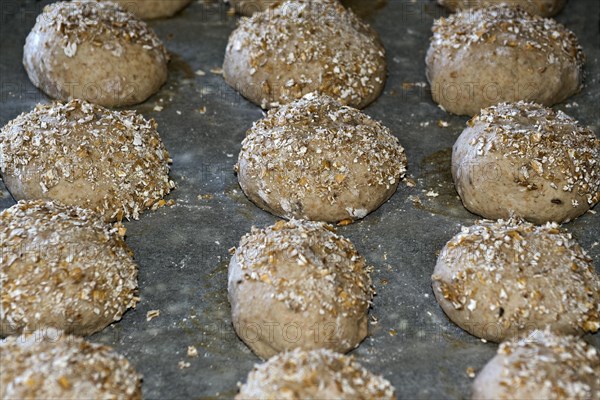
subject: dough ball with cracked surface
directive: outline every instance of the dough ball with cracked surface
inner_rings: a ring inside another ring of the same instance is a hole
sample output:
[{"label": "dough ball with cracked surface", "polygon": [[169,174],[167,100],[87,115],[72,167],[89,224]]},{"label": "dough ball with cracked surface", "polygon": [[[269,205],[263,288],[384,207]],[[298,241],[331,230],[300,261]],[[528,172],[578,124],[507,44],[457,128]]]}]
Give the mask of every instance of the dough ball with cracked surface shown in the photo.
[{"label": "dough ball with cracked surface", "polygon": [[495,399],[502,400],[537,399],[558,400],[562,399],[585,400],[600,400],[600,357],[597,349],[577,337],[557,335],[545,330],[545,332],[537,332],[530,338],[519,341],[509,341],[501,344],[496,355],[480,372],[473,383],[473,400]]},{"label": "dough ball with cracked surface", "polygon": [[519,102],[494,106],[484,110],[470,121],[454,145],[452,156],[452,175],[457,190],[466,208],[470,211],[489,219],[496,219],[517,216],[538,224],[553,221],[558,223],[569,221],[583,214],[600,200],[600,140],[591,129],[579,125],[577,121],[562,112],[531,103]]},{"label": "dough ball with cracked surface", "polygon": [[241,20],[236,30],[231,35],[226,49],[223,71],[226,82],[251,101],[264,108],[269,108],[292,102],[311,92],[318,92],[332,97],[347,105],[362,108],[376,99],[382,91],[386,77],[385,51],[375,31],[335,0],[301,1],[287,1],[272,9],[254,14],[249,18]]},{"label": "dough ball with cracked surface", "polygon": [[80,100],[66,102],[39,105],[31,112],[22,114],[7,124],[0,132],[0,171],[7,188],[16,200],[29,199],[59,200],[63,203],[92,209],[102,214],[107,221],[137,218],[143,210],[164,204],[163,198],[175,185],[168,177],[170,158],[158,134],[154,120],[147,120],[134,111],[114,111]]},{"label": "dough ball with cracked surface", "polygon": [[2,258],[1,277],[2,312],[0,322],[0,335],[14,335],[48,327],[79,335],[89,335],[99,331],[120,318],[128,308],[135,307],[137,300],[137,265],[133,259],[133,254],[120,234],[124,228],[112,226],[103,222],[101,217],[92,211],[53,202],[36,201],[28,202],[22,201],[0,213],[0,254]]},{"label": "dough ball with cracked surface", "polygon": [[371,285],[370,269],[350,241],[336,234],[331,226],[320,222],[292,220],[287,222],[281,221],[264,229],[253,228],[251,232],[243,237],[230,262],[228,276],[228,292],[232,310],[232,321],[237,334],[259,357],[266,359],[282,351],[298,348],[305,350],[327,348],[340,352],[347,352],[358,346],[367,335],[368,325],[368,312],[374,292]]},{"label": "dough ball with cracked surface", "polygon": [[237,400],[248,399],[260,400],[265,399],[366,399],[396,400],[395,388],[385,379],[370,372],[363,367],[351,356],[347,356],[325,349],[306,351],[297,349],[292,351],[276,355],[263,364],[255,366],[248,376],[247,382],[241,387],[240,392],[236,397]]},{"label": "dough ball with cracked surface", "polygon": [[561,232],[556,224],[537,226],[526,222],[500,221],[482,221],[477,225],[466,227],[446,244],[439,255],[432,279],[433,292],[442,309],[453,322],[474,336],[496,342],[524,336],[533,330],[549,328],[562,334],[581,334],[600,330],[600,281],[591,259],[569,234]]},{"label": "dough ball with cracked surface", "polygon": [[135,14],[138,18],[145,19],[167,18],[173,16],[187,6],[192,0],[109,0],[118,4],[125,9]]},{"label": "dough ball with cracked surface", "polygon": [[127,359],[107,346],[87,342],[81,338],[69,335],[50,329],[44,329],[19,337],[12,337],[0,343],[0,357],[3,361],[0,377],[0,399],[112,399],[141,400],[141,377]]},{"label": "dough ball with cracked surface", "polygon": [[426,58],[426,72],[431,88],[433,100],[450,113],[473,116],[483,108],[504,102],[531,101],[548,106],[561,102],[579,91],[582,87],[585,56],[574,34],[556,21],[529,14],[521,9],[503,5],[473,10],[466,10],[435,21],[431,42]]},{"label": "dough ball with cracked surface", "polygon": [[76,1],[54,3],[45,7],[28,36],[24,48],[23,63],[32,83],[51,97],[59,100],[82,99],[101,105],[110,107],[136,104],[142,102],[155,93],[166,82],[168,55],[166,49],[153,31],[142,21],[112,2]]},{"label": "dough ball with cracked surface", "polygon": [[453,12],[460,10],[475,8],[486,7],[502,4],[502,3],[523,8],[523,9],[532,14],[539,15],[543,17],[550,17],[559,13],[566,3],[566,0],[438,0],[438,3]]},{"label": "dough ball with cracked surface", "polygon": [[405,173],[407,161],[402,146],[386,127],[357,110],[341,104],[329,97],[309,94],[300,100],[270,111],[265,118],[255,123],[243,141],[236,168],[240,185],[246,195],[261,208],[284,218],[297,218],[333,222],[359,219],[376,209],[392,196]]}]

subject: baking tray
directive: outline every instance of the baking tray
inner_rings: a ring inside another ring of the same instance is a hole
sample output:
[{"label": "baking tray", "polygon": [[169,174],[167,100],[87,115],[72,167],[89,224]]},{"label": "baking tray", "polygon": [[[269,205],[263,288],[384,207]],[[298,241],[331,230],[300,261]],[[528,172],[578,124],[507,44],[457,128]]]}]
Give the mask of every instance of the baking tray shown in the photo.
[{"label": "baking tray", "polygon": [[[169,197],[176,205],[143,214],[139,221],[126,222],[128,241],[140,266],[139,281],[141,301],[136,310],[127,311],[122,320],[88,339],[111,345],[130,360],[143,375],[143,395],[150,399],[231,398],[257,359],[236,336],[231,326],[227,289],[228,252],[251,227],[271,224],[277,219],[247,201],[232,170],[246,130],[263,115],[261,110],[238,95],[214,72],[221,66],[228,37],[238,18],[227,14],[228,7],[219,2],[194,2],[175,18],[150,22],[172,54],[168,82],[154,97],[134,108],[158,121],[160,135],[173,157],[172,177],[179,187]],[[433,19],[446,14],[431,1],[353,0],[367,20],[378,31],[388,52],[389,76],[383,95],[364,112],[386,124],[405,147],[415,188],[402,184],[390,201],[360,222],[339,228],[375,268],[372,276],[377,292],[371,312],[370,335],[353,353],[369,370],[385,376],[396,387],[399,398],[415,399],[468,398],[472,381],[465,373],[468,367],[478,370],[494,355],[497,345],[477,340],[450,322],[436,303],[429,283],[438,250],[464,225],[470,225],[478,219],[464,209],[454,189],[450,174],[451,147],[468,118],[448,115],[432,102],[426,83],[424,60]],[[23,42],[46,1],[0,1],[0,124],[48,99],[31,85],[21,64]],[[557,107],[600,132],[600,2],[593,0],[571,0],[557,19],[576,33],[588,57],[586,83],[582,92]],[[600,265],[600,215],[589,213],[565,226]],[[10,207],[14,202],[2,185],[0,208]],[[198,358],[186,356],[188,345],[198,348]],[[146,312],[160,309],[160,316],[147,322]],[[600,348],[598,335],[585,338]],[[425,195],[429,191],[439,194],[436,198]]]}]

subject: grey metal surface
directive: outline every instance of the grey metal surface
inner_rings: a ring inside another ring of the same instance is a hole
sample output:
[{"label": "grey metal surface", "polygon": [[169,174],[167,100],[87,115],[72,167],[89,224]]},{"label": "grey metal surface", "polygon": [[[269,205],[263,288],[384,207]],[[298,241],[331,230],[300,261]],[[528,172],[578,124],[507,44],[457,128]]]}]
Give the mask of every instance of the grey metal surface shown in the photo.
[{"label": "grey metal surface", "polygon": [[[139,281],[141,300],[136,310],[127,312],[122,320],[89,339],[111,345],[130,359],[144,376],[143,389],[145,398],[230,398],[236,393],[237,385],[258,360],[242,343],[231,328],[226,290],[228,251],[252,225],[264,226],[277,220],[250,203],[241,192],[232,170],[246,129],[262,115],[261,110],[242,98],[209,70],[220,67],[229,33],[234,29],[237,17],[227,16],[225,5],[196,2],[175,18],[150,23],[173,54],[168,82],[157,95],[135,108],[158,121],[160,133],[173,158],[172,176],[179,188],[169,196],[177,205],[144,214],[139,221],[127,222],[127,243],[133,248],[140,266]],[[396,387],[399,397],[412,399],[467,398],[471,381],[466,374],[466,368],[480,369],[493,355],[497,346],[476,339],[450,323],[434,299],[429,282],[438,250],[458,231],[461,224],[470,224],[478,219],[463,208],[453,188],[449,172],[450,148],[466,123],[466,118],[447,115],[432,102],[426,88],[405,84],[425,82],[424,63],[432,20],[445,13],[431,1],[377,1],[378,7],[366,16],[381,36],[388,52],[389,76],[384,94],[365,113],[384,122],[400,138],[409,158],[409,171],[418,184],[412,188],[402,184],[391,200],[362,221],[338,230],[350,239],[375,268],[373,278],[377,293],[371,315],[378,320],[370,325],[370,335],[354,353],[367,368],[388,378]],[[23,41],[45,2],[2,0],[0,11],[0,121],[1,125],[47,98],[31,85],[21,65]],[[583,92],[558,107],[600,132],[600,61],[599,2],[595,0],[570,0],[558,19],[577,34],[588,56],[586,85]],[[589,213],[565,226],[591,254],[598,269],[600,265],[600,216]],[[0,209],[15,204],[1,184]],[[188,346],[197,346],[199,357],[190,359],[185,354]],[[146,311],[160,309],[160,317],[146,322]],[[368,10],[371,0],[355,0]],[[586,337],[600,347],[599,335]],[[439,193],[438,197],[424,196],[429,189]],[[188,362],[190,367],[179,369],[179,361]],[[448,127],[438,127],[438,120],[448,121]],[[204,77],[193,73],[198,70],[206,72]],[[164,110],[153,111],[158,103]]]}]

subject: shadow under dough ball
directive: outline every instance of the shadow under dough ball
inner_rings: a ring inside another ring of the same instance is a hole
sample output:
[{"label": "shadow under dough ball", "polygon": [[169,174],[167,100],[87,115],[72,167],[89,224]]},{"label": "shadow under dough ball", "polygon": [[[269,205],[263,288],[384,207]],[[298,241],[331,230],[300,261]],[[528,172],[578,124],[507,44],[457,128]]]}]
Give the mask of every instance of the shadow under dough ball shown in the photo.
[{"label": "shadow under dough ball", "polygon": [[292,399],[319,399],[323,400],[346,399],[369,399],[396,400],[395,388],[385,378],[373,374],[360,365],[352,356],[347,356],[325,349],[306,351],[297,349],[292,351],[276,355],[263,364],[255,366],[248,376],[247,381],[241,388],[235,400]]},{"label": "shadow under dough ball", "polygon": [[370,269],[350,241],[336,234],[330,225],[318,222],[293,220],[288,222],[280,221],[265,229],[254,229],[242,238],[230,261],[228,275],[228,293],[232,311],[232,322],[237,334],[259,357],[266,359],[280,352],[296,348],[307,350],[326,348],[343,353],[353,350],[366,337],[368,328],[368,312],[374,293],[371,284]]},{"label": "shadow under dough ball", "polygon": [[7,188],[16,200],[29,199],[59,200],[63,203],[93,209],[102,215],[108,221],[136,218],[146,209],[159,205],[161,200],[175,185],[168,177],[170,158],[158,134],[154,120],[146,120],[134,111],[114,111],[79,100],[74,100],[63,104],[57,102],[38,106],[31,112],[22,114],[7,124],[0,132],[0,171]]},{"label": "shadow under dough ball", "polygon": [[58,331],[43,329],[21,337],[10,338],[0,344],[0,357],[3,361],[0,377],[0,399],[100,399],[142,400],[141,377],[127,359],[116,353],[111,347],[87,342],[79,337],[70,336]]},{"label": "shadow under dough ball", "polygon": [[482,110],[480,114],[470,120],[453,147],[452,160],[452,174],[457,191],[468,210],[489,219],[496,219],[517,216],[537,224],[551,221],[560,223],[570,221],[583,214],[600,200],[600,141],[591,129],[580,126],[577,121],[562,112],[529,103],[502,104]]},{"label": "shadow under dough ball", "polygon": [[192,0],[109,0],[120,5],[125,9],[135,14],[138,18],[145,19],[167,18],[173,16],[187,6]]},{"label": "shadow under dough ball", "polygon": [[259,207],[283,218],[298,218],[331,222],[360,219],[377,208],[392,196],[405,173],[407,162],[403,148],[386,127],[357,110],[339,103],[328,97],[309,94],[299,101],[269,111],[266,117],[254,124],[243,141],[236,168],[240,185],[246,195]]},{"label": "shadow under dough ball", "polygon": [[566,3],[566,0],[438,0],[438,3],[453,12],[460,10],[475,8],[487,7],[503,3],[514,7],[517,6],[522,8],[532,14],[539,15],[543,17],[550,17],[559,13],[563,8]]},{"label": "shadow under dough ball", "polygon": [[503,102],[526,100],[549,106],[561,102],[579,91],[582,86],[585,57],[574,34],[556,21],[531,15],[520,9],[503,5],[474,10],[466,10],[434,21],[433,34],[426,58],[426,74],[431,87],[433,100],[450,113],[473,116],[483,108]]},{"label": "shadow under dough ball", "polygon": [[28,36],[24,48],[23,63],[32,83],[51,97],[59,100],[84,99],[93,103],[109,107],[130,105],[142,102],[157,91],[166,82],[168,56],[165,47],[153,31],[142,21],[112,2],[54,2],[45,7]]},{"label": "shadow under dough ball", "polygon": [[309,1],[285,1],[275,8],[253,14],[250,18],[241,19],[237,28],[230,36],[225,55],[223,71],[225,81],[252,102],[264,108],[271,108],[297,100],[307,93],[316,92],[331,96],[342,103],[358,108],[363,108],[376,99],[383,89],[386,77],[385,50],[375,31],[335,0]]},{"label": "shadow under dough ball", "polygon": [[0,322],[0,335],[14,335],[47,327],[53,327],[62,331],[79,335],[88,335],[100,331],[113,322],[119,320],[127,309],[135,306],[137,302],[137,265],[134,261],[132,252],[118,233],[118,229],[106,224],[99,215],[89,210],[43,201],[26,202],[22,201],[0,213],[0,254],[2,258],[1,277],[2,312]]},{"label": "shadow under dough ball", "polygon": [[482,221],[477,225],[466,227],[446,244],[440,253],[432,278],[433,291],[440,306],[451,320],[466,331],[477,337],[496,342],[525,336],[531,331],[548,327],[557,333],[582,335],[587,332],[594,333],[600,329],[600,279],[595,270],[592,260],[580,246],[566,233],[561,232],[556,224],[537,226],[526,222],[500,221]]},{"label": "shadow under dough ball", "polygon": [[536,333],[526,340],[504,342],[500,346],[495,357],[486,364],[473,383],[473,400],[486,400],[490,399],[507,400],[542,399],[553,400],[567,399],[578,400],[600,400],[600,357],[596,348],[582,340],[572,336],[559,336],[548,331]]}]

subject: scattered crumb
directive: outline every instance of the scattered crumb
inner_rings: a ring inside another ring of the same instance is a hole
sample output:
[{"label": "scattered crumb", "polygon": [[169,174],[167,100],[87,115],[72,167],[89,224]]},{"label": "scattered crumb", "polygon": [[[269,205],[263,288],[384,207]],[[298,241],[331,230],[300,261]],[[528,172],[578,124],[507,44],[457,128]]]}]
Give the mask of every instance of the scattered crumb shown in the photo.
[{"label": "scattered crumb", "polygon": [[595,242],[591,245],[590,249],[592,249],[600,245],[600,242]]},{"label": "scattered crumb", "polygon": [[198,352],[196,347],[194,346],[188,346],[187,351],[187,356],[190,357],[198,357]]},{"label": "scattered crumb", "polygon": [[195,71],[195,74],[199,76],[205,76],[206,74],[203,70],[199,69]]},{"label": "scattered crumb", "polygon": [[418,196],[412,195],[408,197],[408,200],[412,201],[414,205],[420,205],[422,204],[421,200]]},{"label": "scattered crumb", "polygon": [[438,119],[437,124],[438,126],[442,128],[445,128],[449,126],[449,123],[447,121],[439,120]]},{"label": "scattered crumb", "polygon": [[205,114],[207,110],[206,106],[201,106],[203,107],[200,107],[197,111],[201,114]]},{"label": "scattered crumb", "polygon": [[176,110],[176,112],[178,115],[182,115],[182,112],[180,110]]},{"label": "scattered crumb", "polygon": [[375,325],[376,324],[379,322],[379,319],[373,315],[371,315],[371,324]]},{"label": "scattered crumb", "polygon": [[179,369],[183,369],[188,368],[192,365],[188,362],[184,361],[179,361],[178,365]]},{"label": "scattered crumb", "polygon": [[345,226],[350,225],[353,221],[350,219],[345,219],[340,221],[336,224],[339,226]]},{"label": "scattered crumb", "polygon": [[410,187],[414,187],[416,186],[416,182],[412,177],[408,177],[404,179],[406,186]]},{"label": "scattered crumb", "polygon": [[155,105],[153,109],[153,111],[159,112],[163,110],[164,109],[163,107],[159,105]]},{"label": "scattered crumb", "polygon": [[210,69],[210,72],[214,74],[221,75],[223,74],[223,69],[219,67],[215,68]]},{"label": "scattered crumb", "polygon": [[487,340],[483,338],[479,339],[482,341],[480,342],[487,343]]},{"label": "scattered crumb", "polygon": [[211,194],[199,194],[197,197],[198,200],[209,200],[213,199],[213,195]]},{"label": "scattered crumb", "polygon": [[569,103],[565,105],[565,108],[569,109],[571,108],[575,108],[579,107],[579,104],[576,102],[571,102],[573,103]]},{"label": "scattered crumb", "polygon": [[469,378],[475,378],[476,374],[475,373],[475,369],[473,367],[469,367],[466,369],[466,373]]},{"label": "scattered crumb", "polygon": [[424,122],[422,122],[418,124],[422,127],[428,127],[430,124],[430,122],[428,121]]},{"label": "scattered crumb", "polygon": [[147,312],[146,316],[146,320],[149,321],[150,321],[159,316],[160,316],[160,310],[156,309],[158,310],[151,310]]},{"label": "scattered crumb", "polygon": [[432,190],[430,190],[425,194],[427,197],[431,197],[434,198],[439,196],[439,193]]},{"label": "scattered crumb", "polygon": [[397,331],[394,329],[390,329],[392,330],[388,330],[390,331],[388,332],[390,336],[397,336]]},{"label": "scattered crumb", "polygon": [[594,210],[590,209],[587,211],[591,214],[595,215],[598,213]]}]

